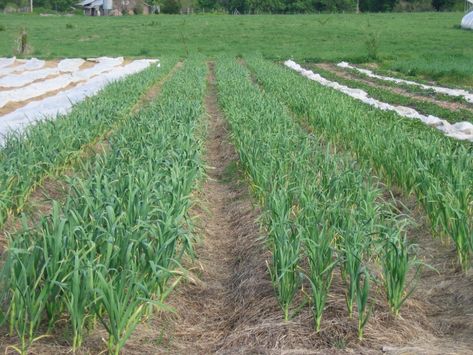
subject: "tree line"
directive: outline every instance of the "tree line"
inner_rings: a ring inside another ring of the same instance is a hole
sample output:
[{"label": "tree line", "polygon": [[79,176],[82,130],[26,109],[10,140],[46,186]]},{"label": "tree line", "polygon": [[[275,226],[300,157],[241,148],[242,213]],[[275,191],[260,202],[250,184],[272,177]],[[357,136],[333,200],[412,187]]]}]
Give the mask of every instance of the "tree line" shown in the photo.
[{"label": "tree line", "polygon": [[[184,9],[191,9],[195,12],[220,12],[248,14],[267,13],[281,14],[294,13],[348,12],[378,12],[401,11],[450,11],[463,9],[464,0],[143,0],[147,4],[158,5],[162,13],[179,13]],[[35,7],[60,11],[70,10],[80,0],[33,0]],[[9,7],[19,7],[28,6],[30,0],[0,0],[0,10]]]},{"label": "tree line", "polygon": [[[335,12],[352,12],[356,11],[367,12],[411,11],[444,11],[459,10],[463,8],[464,0],[196,0],[197,7],[208,11],[213,11],[221,9],[231,13],[236,10],[241,13],[302,13]],[[179,0],[167,0],[164,2],[174,2],[179,4]]]}]

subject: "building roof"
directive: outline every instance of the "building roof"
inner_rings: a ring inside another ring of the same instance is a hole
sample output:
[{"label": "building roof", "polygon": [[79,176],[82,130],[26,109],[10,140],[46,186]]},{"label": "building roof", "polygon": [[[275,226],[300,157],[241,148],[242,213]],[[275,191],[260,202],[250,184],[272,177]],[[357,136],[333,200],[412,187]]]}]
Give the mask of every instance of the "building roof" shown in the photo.
[{"label": "building roof", "polygon": [[98,7],[103,5],[103,0],[83,0],[76,5],[81,6],[82,6],[85,8],[91,8]]}]

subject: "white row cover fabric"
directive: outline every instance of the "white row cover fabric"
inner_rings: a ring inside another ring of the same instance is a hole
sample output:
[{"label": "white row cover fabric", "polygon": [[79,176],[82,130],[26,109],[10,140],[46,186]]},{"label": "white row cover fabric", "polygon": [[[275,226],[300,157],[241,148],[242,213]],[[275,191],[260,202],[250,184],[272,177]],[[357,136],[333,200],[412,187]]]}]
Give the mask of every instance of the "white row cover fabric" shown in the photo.
[{"label": "white row cover fabric", "polygon": [[[464,29],[473,29],[473,11],[468,13],[462,18],[461,24],[461,27]],[[472,3],[473,5],[473,2]]]},{"label": "white row cover fabric", "polygon": [[393,82],[397,84],[404,84],[416,86],[421,87],[427,90],[432,90],[438,93],[456,97],[462,97],[468,102],[473,103],[473,94],[465,90],[459,89],[454,89],[423,84],[412,81],[390,77],[375,74],[373,71],[356,67],[346,62],[340,62],[337,66],[348,69],[352,69],[357,71],[368,76],[369,77],[381,80]]},{"label": "white row cover fabric", "polygon": [[311,80],[315,81],[324,86],[332,88],[358,100],[384,111],[393,111],[403,117],[406,117],[412,119],[417,119],[430,126],[432,126],[443,132],[447,136],[460,140],[464,140],[473,141],[473,124],[469,122],[463,122],[452,124],[445,120],[431,115],[426,116],[421,114],[412,108],[401,106],[397,106],[382,102],[368,96],[366,92],[360,89],[354,89],[326,79],[319,75],[309,70],[304,69],[298,64],[291,60],[287,60],[285,65]]},{"label": "white row cover fabric", "polygon": [[85,61],[82,59],[78,58],[76,59],[64,59],[59,62],[57,67],[30,71],[25,71],[21,73],[8,75],[0,78],[0,88],[16,88],[24,86],[30,84],[35,81],[44,79],[50,76],[57,75],[62,73],[73,72],[78,71],[80,67]]},{"label": "white row cover fabric", "polygon": [[[28,70],[35,70],[40,69],[45,66],[45,61],[34,58],[27,60],[17,60],[5,67],[0,67],[0,77],[7,75],[14,72],[22,72]],[[22,64],[15,66],[11,66],[16,62],[20,63]]]},{"label": "white row cover fabric", "polygon": [[16,58],[17,57],[13,57],[11,58],[0,58],[0,68],[4,68],[9,66],[13,64],[15,62]]},{"label": "white row cover fabric", "polygon": [[87,98],[95,95],[107,85],[110,83],[139,72],[145,69],[151,65],[158,62],[158,60],[144,59],[134,61],[124,66],[117,67],[113,70],[94,77],[88,81],[73,88],[59,93],[53,96],[37,101],[32,102],[21,108],[15,111],[0,117],[0,145],[3,145],[6,134],[13,131],[22,131],[27,126],[43,120],[55,118],[57,115],[66,114],[70,111],[73,105]]},{"label": "white row cover fabric", "polygon": [[64,59],[59,62],[57,68],[60,72],[73,72],[77,71],[80,67],[82,65],[85,63],[85,60],[81,58],[72,58],[68,59]]},{"label": "white row cover fabric", "polygon": [[47,94],[47,93],[63,89],[72,84],[88,80],[93,77],[100,74],[111,70],[115,67],[123,63],[123,57],[115,58],[102,57],[98,59],[98,64],[97,64],[90,68],[52,78],[23,87],[5,91],[0,91],[0,109],[11,102],[19,102],[28,100]]}]

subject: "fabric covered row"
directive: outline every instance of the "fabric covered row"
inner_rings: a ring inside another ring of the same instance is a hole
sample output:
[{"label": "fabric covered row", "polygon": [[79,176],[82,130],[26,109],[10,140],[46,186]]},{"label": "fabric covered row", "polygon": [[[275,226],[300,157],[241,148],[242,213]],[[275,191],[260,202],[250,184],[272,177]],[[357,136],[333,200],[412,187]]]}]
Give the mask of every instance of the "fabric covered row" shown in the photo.
[{"label": "fabric covered row", "polygon": [[473,94],[465,90],[461,89],[453,89],[449,88],[430,85],[423,84],[412,81],[396,78],[379,75],[370,70],[356,67],[346,62],[342,62],[336,65],[340,66],[338,67],[345,68],[355,70],[369,77],[385,81],[393,82],[399,84],[403,84],[421,87],[427,90],[432,90],[435,92],[446,95],[456,97],[462,97],[468,102],[473,103]]},{"label": "fabric covered row", "polygon": [[360,89],[354,89],[326,79],[320,75],[303,68],[298,64],[291,60],[285,62],[286,66],[296,71],[305,77],[318,83],[324,86],[332,88],[369,105],[385,111],[393,111],[400,115],[400,116],[412,119],[417,119],[430,126],[434,127],[450,137],[460,140],[464,140],[473,141],[473,124],[469,122],[462,122],[451,124],[447,121],[432,115],[424,115],[409,107],[397,106],[382,102],[368,96],[368,93]]},{"label": "fabric covered row", "polygon": [[86,81],[102,73],[110,71],[123,63],[123,58],[112,58],[102,57],[104,58],[99,58],[97,64],[90,68],[73,72],[53,78],[38,82],[33,83],[27,86],[15,89],[4,91],[0,91],[0,109],[11,102],[17,102],[26,101],[46,94],[55,91],[64,89],[70,85],[75,84],[82,81]]},{"label": "fabric covered row", "polygon": [[2,145],[6,136],[13,131],[23,131],[27,126],[46,119],[53,119],[59,115],[67,114],[71,109],[73,105],[87,98],[95,95],[106,86],[110,83],[118,80],[130,75],[135,74],[158,62],[158,60],[143,59],[134,61],[128,64],[94,77],[91,79],[75,87],[44,99],[32,102],[21,108],[15,111],[0,117],[0,145]]}]

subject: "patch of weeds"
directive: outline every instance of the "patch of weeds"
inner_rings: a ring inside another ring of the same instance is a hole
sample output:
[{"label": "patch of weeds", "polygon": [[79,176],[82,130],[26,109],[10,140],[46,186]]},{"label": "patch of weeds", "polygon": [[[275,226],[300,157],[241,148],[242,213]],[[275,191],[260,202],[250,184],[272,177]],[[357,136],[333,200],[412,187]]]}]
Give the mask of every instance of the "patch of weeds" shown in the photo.
[{"label": "patch of weeds", "polygon": [[145,56],[150,54],[150,53],[149,49],[145,48],[143,48],[139,50],[138,55],[141,56]]},{"label": "patch of weeds", "polygon": [[346,340],[343,338],[336,338],[333,343],[333,346],[338,349],[345,349],[347,347]]},{"label": "patch of weeds", "polygon": [[6,31],[6,26],[2,24],[0,24],[0,32]]},{"label": "patch of weeds", "polygon": [[14,51],[16,55],[23,56],[32,53],[32,48],[29,44],[28,33],[26,29],[27,28],[22,28],[20,31],[18,36],[16,40]]},{"label": "patch of weeds", "polygon": [[235,182],[239,180],[241,174],[239,165],[237,161],[231,161],[226,167],[222,175],[222,180],[221,178],[222,183],[229,184],[227,183]]},{"label": "patch of weeds", "polygon": [[73,25],[69,23],[66,24],[66,29],[74,29],[74,25]]},{"label": "patch of weeds", "polygon": [[367,58],[370,59],[374,60],[378,59],[379,43],[379,33],[371,29],[371,25],[368,21],[367,29],[368,28],[366,36],[365,45],[365,46],[367,50]]},{"label": "patch of weeds", "polygon": [[329,22],[331,18],[329,17],[328,17],[324,19],[318,19],[318,18],[316,19],[318,23],[322,26],[323,26]]}]

